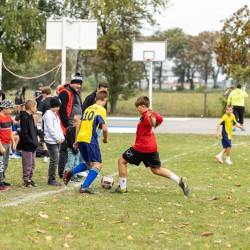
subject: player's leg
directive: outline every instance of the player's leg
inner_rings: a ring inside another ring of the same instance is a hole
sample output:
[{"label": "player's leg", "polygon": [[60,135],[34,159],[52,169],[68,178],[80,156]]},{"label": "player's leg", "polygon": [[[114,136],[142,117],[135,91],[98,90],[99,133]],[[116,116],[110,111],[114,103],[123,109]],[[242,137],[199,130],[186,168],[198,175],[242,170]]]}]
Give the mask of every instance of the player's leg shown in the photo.
[{"label": "player's leg", "polygon": [[234,164],[231,162],[230,156],[231,152],[231,147],[227,147],[226,150],[226,158],[225,163],[230,165]]}]

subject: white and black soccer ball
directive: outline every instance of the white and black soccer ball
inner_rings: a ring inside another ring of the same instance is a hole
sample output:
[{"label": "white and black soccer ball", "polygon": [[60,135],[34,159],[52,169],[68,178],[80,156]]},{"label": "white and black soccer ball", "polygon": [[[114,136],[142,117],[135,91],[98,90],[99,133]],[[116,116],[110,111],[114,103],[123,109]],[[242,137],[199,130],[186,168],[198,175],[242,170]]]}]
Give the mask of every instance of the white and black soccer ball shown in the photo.
[{"label": "white and black soccer ball", "polygon": [[101,180],[101,187],[105,189],[111,189],[114,184],[114,179],[110,176],[104,176]]}]

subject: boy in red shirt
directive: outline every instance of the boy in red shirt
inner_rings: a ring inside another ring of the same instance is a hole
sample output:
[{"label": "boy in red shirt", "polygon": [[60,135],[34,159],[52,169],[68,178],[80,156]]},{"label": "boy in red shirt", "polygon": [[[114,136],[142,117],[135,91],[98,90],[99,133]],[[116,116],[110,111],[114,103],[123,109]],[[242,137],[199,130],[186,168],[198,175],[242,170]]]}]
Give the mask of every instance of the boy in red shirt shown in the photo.
[{"label": "boy in red shirt", "polygon": [[11,117],[10,114],[11,114],[13,110],[14,104],[11,100],[7,99],[5,99],[1,102],[0,107],[1,111],[0,112],[0,191],[4,191],[9,189],[10,188],[10,184],[8,183],[3,181],[5,177],[5,173],[7,169],[8,165],[10,148],[10,144],[12,141],[12,147],[15,151],[16,147],[15,142],[12,132],[12,126],[13,122]]},{"label": "boy in red shirt", "polygon": [[150,103],[148,96],[140,96],[135,103],[136,108],[142,116],[137,127],[136,138],[135,144],[123,153],[123,155],[119,157],[118,161],[119,177],[119,187],[112,192],[117,193],[123,194],[128,192],[126,183],[127,181],[127,163],[133,164],[138,166],[142,162],[144,163],[145,167],[149,167],[153,174],[168,178],[174,181],[182,188],[185,195],[188,196],[189,194],[189,188],[185,177],[179,177],[166,168],[162,168],[158,152],[157,151],[158,147],[156,141],[154,133],[154,129],[162,123],[164,119],[160,115],[155,113],[150,107],[149,109]]}]

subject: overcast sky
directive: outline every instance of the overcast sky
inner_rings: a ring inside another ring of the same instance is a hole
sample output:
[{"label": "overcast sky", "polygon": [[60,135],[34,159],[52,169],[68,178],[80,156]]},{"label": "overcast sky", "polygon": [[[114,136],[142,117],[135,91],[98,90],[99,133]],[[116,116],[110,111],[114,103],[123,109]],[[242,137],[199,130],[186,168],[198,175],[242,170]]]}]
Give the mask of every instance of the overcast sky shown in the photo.
[{"label": "overcast sky", "polygon": [[169,8],[165,11],[163,15],[156,17],[160,25],[153,27],[147,27],[147,30],[143,30],[143,34],[147,35],[151,35],[155,30],[159,30],[163,31],[169,29],[178,27],[183,29],[186,34],[194,35],[198,35],[201,31],[220,31],[224,25],[220,21],[229,17],[236,11],[246,5],[250,6],[250,0],[171,0],[171,4]]}]

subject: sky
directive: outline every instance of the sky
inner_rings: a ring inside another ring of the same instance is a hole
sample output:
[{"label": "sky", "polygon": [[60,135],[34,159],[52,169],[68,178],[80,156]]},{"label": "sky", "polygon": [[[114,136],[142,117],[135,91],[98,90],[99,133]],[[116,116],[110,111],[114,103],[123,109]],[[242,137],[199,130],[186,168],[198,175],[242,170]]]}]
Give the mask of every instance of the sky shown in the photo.
[{"label": "sky", "polygon": [[144,35],[151,35],[154,31],[159,30],[164,31],[173,28],[182,28],[185,33],[191,35],[197,35],[203,31],[221,31],[223,24],[221,20],[229,18],[234,12],[246,5],[250,6],[250,0],[171,0],[171,3],[167,10],[161,15],[157,15],[158,26],[151,27],[147,27],[143,32]]}]

